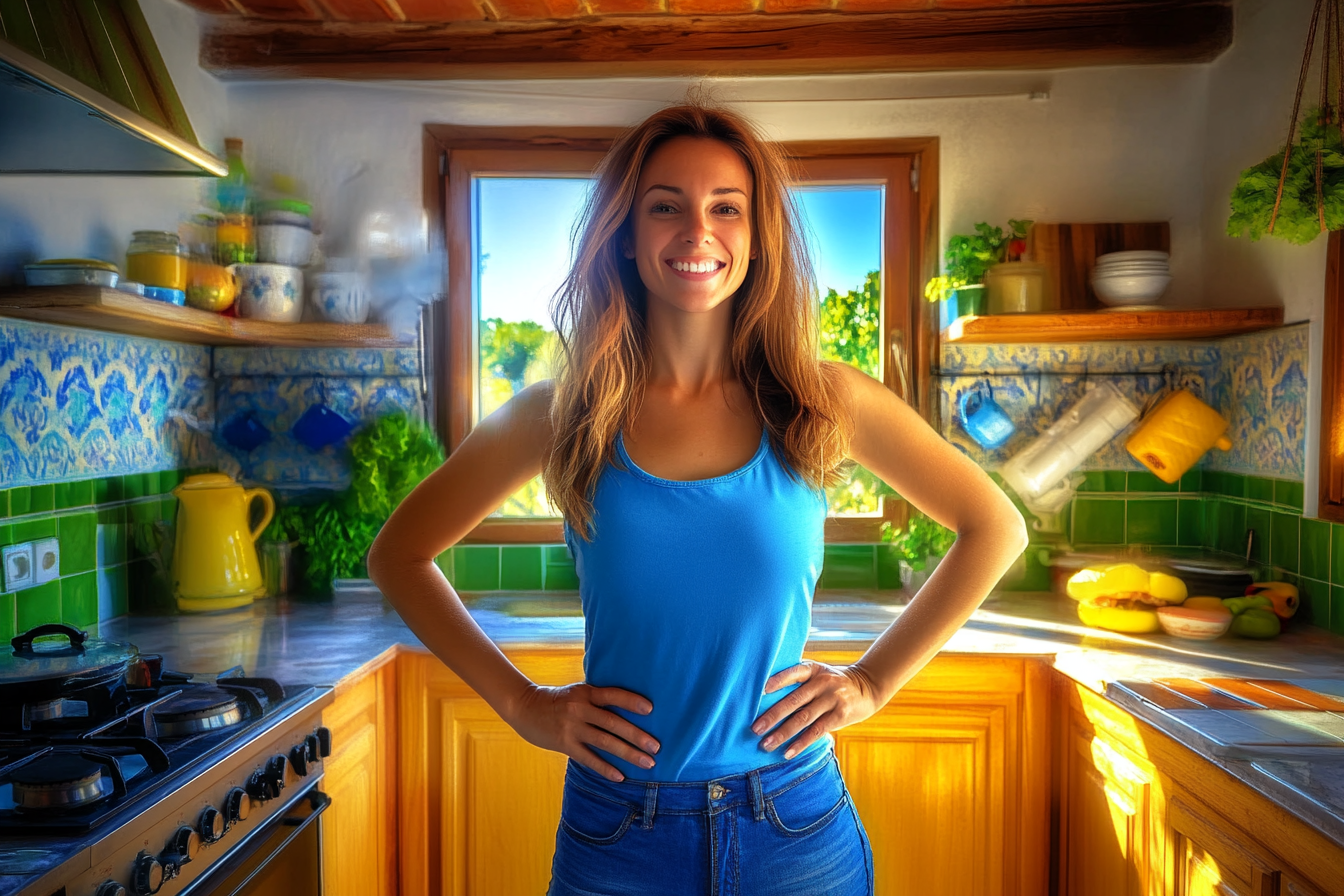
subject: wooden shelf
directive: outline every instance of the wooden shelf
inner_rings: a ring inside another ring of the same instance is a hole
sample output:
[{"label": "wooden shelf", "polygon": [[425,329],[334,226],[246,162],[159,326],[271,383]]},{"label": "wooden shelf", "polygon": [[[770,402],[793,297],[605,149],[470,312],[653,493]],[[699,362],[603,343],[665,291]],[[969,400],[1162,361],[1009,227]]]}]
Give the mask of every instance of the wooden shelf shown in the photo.
[{"label": "wooden shelf", "polygon": [[386,326],[379,324],[349,324],[322,322],[285,323],[227,317],[198,309],[176,306],[116,290],[93,286],[35,287],[0,290],[0,315],[36,321],[187,343],[214,345],[263,345],[308,348],[333,347],[393,347],[407,344],[395,339]]},{"label": "wooden shelf", "polygon": [[963,317],[951,324],[941,335],[942,342],[956,344],[1016,343],[1061,343],[1124,340],[1152,340],[1214,338],[1278,327],[1283,323],[1283,307],[1225,309],[1187,309],[1164,311],[1081,311],[1011,314]]}]

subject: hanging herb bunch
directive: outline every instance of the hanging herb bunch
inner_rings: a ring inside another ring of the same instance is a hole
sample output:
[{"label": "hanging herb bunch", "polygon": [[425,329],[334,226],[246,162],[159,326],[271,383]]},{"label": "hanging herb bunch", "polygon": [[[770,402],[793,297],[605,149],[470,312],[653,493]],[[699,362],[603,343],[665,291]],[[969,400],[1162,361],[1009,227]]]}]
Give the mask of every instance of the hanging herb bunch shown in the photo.
[{"label": "hanging herb bunch", "polygon": [[[1277,154],[1242,172],[1231,197],[1231,213],[1226,230],[1234,238],[1245,234],[1255,241],[1267,234],[1298,244],[1308,244],[1324,231],[1344,228],[1344,87],[1344,0],[1316,0],[1311,16],[1285,146]],[[1318,104],[1301,119],[1300,138],[1293,140],[1319,28],[1322,33]]]},{"label": "hanging herb bunch", "polygon": [[1321,208],[1317,201],[1317,151],[1321,160],[1320,190],[1324,208],[1324,230],[1344,229],[1344,139],[1332,108],[1310,110],[1302,120],[1300,139],[1293,144],[1277,216],[1274,211],[1279,181],[1284,165],[1284,150],[1242,172],[1231,197],[1231,212],[1226,231],[1232,237],[1246,236],[1255,241],[1268,234],[1299,244],[1308,244],[1323,232]]}]

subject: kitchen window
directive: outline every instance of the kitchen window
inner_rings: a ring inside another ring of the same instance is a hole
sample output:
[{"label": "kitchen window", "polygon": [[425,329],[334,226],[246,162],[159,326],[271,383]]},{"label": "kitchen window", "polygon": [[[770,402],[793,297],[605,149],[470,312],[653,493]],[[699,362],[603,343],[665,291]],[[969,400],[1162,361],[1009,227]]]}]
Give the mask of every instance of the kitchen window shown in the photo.
[{"label": "kitchen window", "polygon": [[[426,127],[426,200],[449,254],[448,302],[434,308],[431,330],[437,368],[433,396],[438,428],[451,451],[474,425],[526,385],[546,377],[555,340],[548,303],[568,268],[572,225],[587,195],[591,174],[616,132],[598,129],[511,129]],[[802,176],[795,193],[808,233],[820,294],[822,356],[853,364],[887,383],[919,408],[928,385],[928,362],[936,336],[917,296],[929,271],[920,270],[935,205],[929,190],[916,194],[916,172],[936,165],[936,140],[792,143],[788,146]],[[870,474],[857,468],[849,481],[831,489],[828,541],[874,541],[884,520],[905,521],[905,505]],[[546,503],[539,478],[521,489],[466,539],[480,543],[560,541],[561,525]]]}]

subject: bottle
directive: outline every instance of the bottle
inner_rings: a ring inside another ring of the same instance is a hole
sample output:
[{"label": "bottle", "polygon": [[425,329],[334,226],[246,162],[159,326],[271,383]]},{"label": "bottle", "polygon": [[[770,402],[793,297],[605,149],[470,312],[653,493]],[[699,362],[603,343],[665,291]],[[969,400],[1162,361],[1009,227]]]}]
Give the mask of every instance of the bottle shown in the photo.
[{"label": "bottle", "polygon": [[251,186],[248,174],[242,158],[242,140],[238,138],[226,138],[225,144],[228,173],[216,184],[216,197],[220,210],[228,214],[251,214]]}]

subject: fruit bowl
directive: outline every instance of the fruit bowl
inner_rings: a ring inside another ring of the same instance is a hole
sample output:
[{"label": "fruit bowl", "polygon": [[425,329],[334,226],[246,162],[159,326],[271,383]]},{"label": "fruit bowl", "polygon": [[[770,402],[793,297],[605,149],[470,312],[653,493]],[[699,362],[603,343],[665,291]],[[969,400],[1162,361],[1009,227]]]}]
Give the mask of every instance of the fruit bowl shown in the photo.
[{"label": "fruit bowl", "polygon": [[1177,606],[1160,607],[1157,612],[1159,622],[1166,633],[1176,637],[1195,640],[1212,640],[1224,634],[1231,626],[1233,615],[1229,610],[1200,609]]}]

